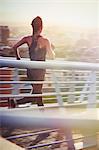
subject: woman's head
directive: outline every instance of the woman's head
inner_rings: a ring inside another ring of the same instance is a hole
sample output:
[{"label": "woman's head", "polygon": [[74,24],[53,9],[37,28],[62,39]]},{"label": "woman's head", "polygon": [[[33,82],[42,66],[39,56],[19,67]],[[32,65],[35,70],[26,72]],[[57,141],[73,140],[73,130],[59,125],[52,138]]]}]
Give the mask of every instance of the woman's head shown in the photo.
[{"label": "woman's head", "polygon": [[43,27],[43,23],[41,17],[37,16],[37,17],[33,19],[31,24],[33,29],[33,34],[37,33],[39,30],[41,32]]}]

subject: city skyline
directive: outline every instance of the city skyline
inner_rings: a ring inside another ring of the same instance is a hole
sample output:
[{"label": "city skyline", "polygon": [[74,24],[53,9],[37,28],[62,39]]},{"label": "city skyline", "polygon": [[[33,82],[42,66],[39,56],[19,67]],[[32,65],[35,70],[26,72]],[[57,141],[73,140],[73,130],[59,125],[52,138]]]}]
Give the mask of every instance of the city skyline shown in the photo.
[{"label": "city skyline", "polygon": [[41,0],[43,1],[37,0],[2,0],[4,1],[0,1],[0,11],[1,25],[6,25],[4,24],[11,25],[28,25],[30,24],[32,19],[38,15],[42,17],[45,25],[54,25],[65,26],[65,25],[69,26],[88,27],[97,28],[99,24],[99,19],[98,0],[53,0],[55,1],[49,0]]}]

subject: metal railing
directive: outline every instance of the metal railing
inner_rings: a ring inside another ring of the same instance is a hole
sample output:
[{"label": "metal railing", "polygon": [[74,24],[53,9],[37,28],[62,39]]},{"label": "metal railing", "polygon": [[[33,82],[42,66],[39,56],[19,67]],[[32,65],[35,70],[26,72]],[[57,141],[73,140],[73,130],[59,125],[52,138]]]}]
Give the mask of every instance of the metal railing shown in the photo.
[{"label": "metal railing", "polygon": [[[78,102],[82,103],[84,102],[88,104],[88,107],[95,107],[98,102],[99,98],[99,64],[78,62],[53,61],[39,62],[24,61],[20,60],[21,61],[15,60],[8,60],[2,59],[0,60],[1,68],[2,66],[1,71],[4,70],[12,70],[11,80],[5,80],[5,78],[9,77],[9,75],[4,75],[3,73],[3,78],[4,78],[0,83],[2,85],[10,84],[9,85],[11,86],[7,88],[0,88],[1,93],[0,98],[15,98],[19,99],[23,97],[34,97],[38,96],[38,94],[31,94],[31,83],[35,84],[39,84],[43,83],[43,95],[42,93],[43,99],[46,101],[58,102],[59,106],[63,106],[64,102],[73,103]],[[46,73],[45,81],[28,81],[24,78],[26,78],[26,68],[42,68],[47,70]],[[10,94],[2,94],[4,90],[10,90]],[[16,69],[12,68],[11,67],[16,67],[22,69]],[[4,68],[9,66],[10,68]],[[41,94],[39,94],[40,97],[42,95]],[[24,79],[26,80],[24,82],[23,78]],[[1,77],[2,79],[2,75],[1,73]],[[22,91],[24,92],[19,92]]]},{"label": "metal railing", "polygon": [[[20,100],[20,98],[25,97],[30,97],[43,96],[44,100],[49,102],[51,101],[55,102],[55,100],[58,102],[59,106],[70,105],[76,106],[78,105],[87,104],[88,109],[89,108],[95,108],[99,101],[99,64],[91,63],[76,62],[54,61],[48,61],[44,62],[36,61],[13,60],[12,60],[4,59],[0,59],[1,70],[0,71],[10,69],[13,73],[10,80],[4,80],[0,81],[0,84],[3,85],[8,84],[12,86],[7,88],[6,89],[6,90],[10,90],[12,92],[8,94],[3,94],[4,89],[6,88],[1,87],[0,89],[1,93],[0,98],[14,98]],[[32,116],[30,116],[30,120],[27,115],[20,116],[22,120],[23,117],[24,117],[26,124],[21,120],[19,119],[19,115],[15,109],[15,113],[13,110],[13,115],[7,111],[2,111],[2,123],[3,125],[7,125],[13,127],[17,127],[17,125],[23,127],[31,126],[43,127],[60,128],[62,127],[67,129],[69,126],[73,129],[73,126],[77,128],[83,128],[83,126],[85,124],[84,128],[88,129],[87,126],[88,126],[90,121],[96,129],[91,131],[96,135],[96,132],[99,131],[98,125],[99,121],[93,122],[93,120],[88,120],[85,118],[86,122],[83,124],[83,120],[80,119],[81,123],[79,123],[79,119],[74,117],[66,118],[65,120],[61,118],[58,120],[55,118],[57,125],[53,122],[53,118],[46,118],[46,115],[45,118],[46,122],[44,122],[43,118],[38,118],[37,114],[38,115],[43,115],[42,111],[41,109],[39,114],[37,113],[36,117]],[[31,81],[23,80],[21,79],[26,78],[26,72],[25,74],[27,68],[31,68],[31,69],[35,68],[39,68],[46,69],[46,74],[45,81]],[[31,83],[35,84],[39,83],[37,84],[43,83],[43,94],[31,94]],[[85,142],[85,145],[96,145],[96,136],[93,136],[93,138],[83,139],[89,143]],[[29,147],[31,148],[35,148],[40,146],[44,146],[44,144],[42,145]],[[3,75],[4,79],[9,77],[8,73],[7,75]],[[10,120],[14,120],[15,124],[11,124]],[[71,137],[71,133],[69,131],[69,137]],[[71,138],[67,138],[67,143],[70,139]],[[35,109],[33,113],[36,113]],[[59,141],[61,143],[65,141]],[[20,91],[23,89],[23,92]],[[63,109],[62,114],[63,112],[65,113]],[[90,116],[89,113],[88,111],[88,115]],[[53,110],[51,107],[49,108]],[[58,122],[63,121],[60,123]],[[85,132],[84,135],[86,135]],[[61,110],[56,110],[59,111]],[[47,144],[50,145],[52,144]]]}]

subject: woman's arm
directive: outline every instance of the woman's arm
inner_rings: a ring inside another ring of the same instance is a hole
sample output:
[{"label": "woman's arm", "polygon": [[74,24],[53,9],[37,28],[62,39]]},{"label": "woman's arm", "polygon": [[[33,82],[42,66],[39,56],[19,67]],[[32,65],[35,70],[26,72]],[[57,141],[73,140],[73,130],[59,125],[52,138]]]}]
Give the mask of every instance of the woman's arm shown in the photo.
[{"label": "woman's arm", "polygon": [[27,43],[26,38],[25,36],[24,38],[23,38],[13,46],[13,48],[15,51],[17,59],[20,60],[21,58],[19,52],[18,47],[26,43]]},{"label": "woman's arm", "polygon": [[55,52],[53,51],[54,47],[49,41],[49,40],[46,39],[46,45],[48,57],[51,59],[55,59]]}]

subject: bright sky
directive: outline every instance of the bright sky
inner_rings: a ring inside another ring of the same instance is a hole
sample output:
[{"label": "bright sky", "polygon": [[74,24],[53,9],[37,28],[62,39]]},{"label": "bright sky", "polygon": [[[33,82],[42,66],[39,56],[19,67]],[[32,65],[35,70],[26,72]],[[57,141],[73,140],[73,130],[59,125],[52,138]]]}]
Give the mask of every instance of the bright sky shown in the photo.
[{"label": "bright sky", "polygon": [[67,25],[85,27],[98,27],[99,23],[99,0],[0,0],[0,17],[1,21],[0,22],[3,24],[11,25],[12,24],[17,24],[26,25],[30,24],[32,19],[38,15],[42,17],[45,25],[49,24],[54,25],[52,24],[61,25]]}]

